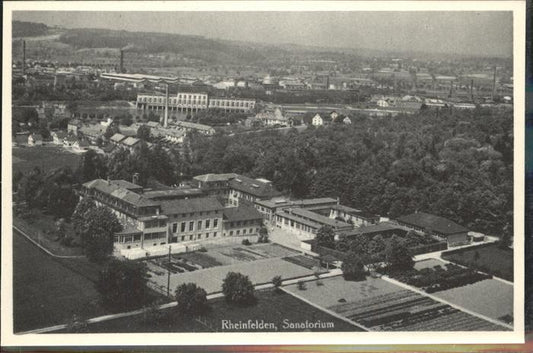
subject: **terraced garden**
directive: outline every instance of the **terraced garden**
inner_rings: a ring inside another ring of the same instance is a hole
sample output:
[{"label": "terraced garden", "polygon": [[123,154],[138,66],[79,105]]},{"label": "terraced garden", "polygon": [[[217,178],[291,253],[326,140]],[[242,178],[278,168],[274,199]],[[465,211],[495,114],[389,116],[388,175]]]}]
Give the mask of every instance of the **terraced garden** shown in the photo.
[{"label": "terraced garden", "polygon": [[322,286],[308,285],[306,290],[301,290],[295,285],[284,287],[290,292],[323,307],[331,310],[373,331],[503,331],[507,328],[466,313],[448,305],[434,300],[430,298],[398,286],[383,279],[369,278],[365,281],[359,282],[346,281],[341,277],[335,277],[322,280]]}]

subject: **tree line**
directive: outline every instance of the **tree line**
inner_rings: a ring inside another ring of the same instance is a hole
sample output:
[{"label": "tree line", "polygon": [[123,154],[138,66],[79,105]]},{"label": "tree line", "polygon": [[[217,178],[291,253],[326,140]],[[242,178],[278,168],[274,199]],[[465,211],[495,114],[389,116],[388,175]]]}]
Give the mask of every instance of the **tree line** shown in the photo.
[{"label": "tree line", "polygon": [[513,193],[513,127],[512,111],[479,108],[469,111],[447,109],[421,111],[416,114],[377,118],[354,116],[352,126],[338,125],[316,128],[311,127],[299,133],[295,130],[285,134],[274,131],[268,131],[230,136],[219,134],[212,137],[193,136],[190,140],[191,175],[234,172],[253,177],[263,177],[272,181],[277,188],[294,197],[339,197],[342,204],[384,216],[395,217],[420,210],[446,217],[471,229],[499,235],[504,231],[512,233]]}]

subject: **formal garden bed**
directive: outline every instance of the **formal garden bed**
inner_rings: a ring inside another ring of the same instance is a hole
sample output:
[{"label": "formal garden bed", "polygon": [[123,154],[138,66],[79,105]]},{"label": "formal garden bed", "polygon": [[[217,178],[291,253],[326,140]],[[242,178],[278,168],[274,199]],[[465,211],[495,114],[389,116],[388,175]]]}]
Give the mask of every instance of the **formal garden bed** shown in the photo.
[{"label": "formal garden bed", "polygon": [[437,265],[431,268],[426,267],[419,270],[414,269],[410,270],[398,271],[384,270],[389,276],[407,284],[420,288],[428,293],[432,293],[472,284],[483,280],[492,278],[492,276],[478,272],[474,270],[462,267],[454,264],[448,263],[449,264]]}]

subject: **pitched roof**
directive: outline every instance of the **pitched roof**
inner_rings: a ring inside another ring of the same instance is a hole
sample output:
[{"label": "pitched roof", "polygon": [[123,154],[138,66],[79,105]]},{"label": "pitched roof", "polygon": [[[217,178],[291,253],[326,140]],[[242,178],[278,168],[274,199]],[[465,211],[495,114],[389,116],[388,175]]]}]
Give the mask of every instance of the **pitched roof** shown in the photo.
[{"label": "pitched roof", "polygon": [[299,208],[293,208],[288,210],[291,213],[299,217],[306,218],[321,224],[328,225],[334,228],[341,227],[347,227],[351,228],[353,226],[345,222],[330,218],[308,210]]},{"label": "pitched roof", "polygon": [[209,211],[222,210],[224,207],[217,198],[213,197],[202,197],[200,198],[170,200],[160,201],[161,206],[163,214],[177,214]]},{"label": "pitched roof", "polygon": [[242,204],[237,207],[224,208],[223,212],[224,220],[231,221],[240,221],[251,220],[262,219],[262,215],[253,207],[245,204]]},{"label": "pitched roof", "polygon": [[117,143],[125,139],[127,137],[120,133],[115,133],[115,134],[111,136],[110,140]]},{"label": "pitched roof", "polygon": [[214,130],[211,126],[195,123],[188,122],[184,121],[177,121],[175,124],[180,127],[188,128],[205,131],[214,131]]},{"label": "pitched roof", "polygon": [[234,178],[238,175],[234,173],[227,173],[225,174],[206,174],[195,176],[193,179],[200,181],[207,182],[224,181],[228,181]]},{"label": "pitched roof", "polygon": [[431,230],[444,235],[452,235],[454,234],[468,232],[468,229],[448,219],[438,216],[422,212],[419,212],[400,217],[397,220],[398,222],[417,227],[423,228],[427,230]]},{"label": "pitched roof", "polygon": [[131,204],[137,206],[157,206],[158,203],[148,199],[139,194],[124,188],[120,186],[115,183],[101,179],[96,179],[85,183],[84,182],[83,186],[90,189],[94,189]]},{"label": "pitched roof", "polygon": [[270,198],[281,195],[281,193],[273,187],[272,183],[267,183],[254,179],[240,175],[236,175],[236,177],[230,180],[229,183],[230,187],[234,189],[242,192],[247,193],[260,198]]},{"label": "pitched roof", "polygon": [[336,205],[331,208],[352,215],[363,218],[379,218],[379,216],[374,214],[357,209],[342,205]]},{"label": "pitched roof", "polygon": [[390,222],[383,222],[373,225],[363,226],[347,231],[340,233],[344,236],[357,236],[369,234],[374,234],[378,233],[394,231],[398,231],[404,233],[408,232],[410,230],[406,227]]},{"label": "pitched roof", "polygon": [[123,144],[127,146],[133,146],[138,143],[140,142],[140,140],[136,138],[132,137],[128,137],[122,141],[122,145]]}]

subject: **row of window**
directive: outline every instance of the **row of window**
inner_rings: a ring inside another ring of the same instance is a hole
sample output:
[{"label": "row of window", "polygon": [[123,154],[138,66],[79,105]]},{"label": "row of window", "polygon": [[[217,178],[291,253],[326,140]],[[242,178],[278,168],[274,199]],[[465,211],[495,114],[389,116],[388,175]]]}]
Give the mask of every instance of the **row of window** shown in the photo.
[{"label": "row of window", "polygon": [[243,101],[225,100],[211,100],[209,104],[210,107],[243,107],[250,108],[254,106],[254,102]]},{"label": "row of window", "polygon": [[277,222],[292,227],[290,228],[295,228],[299,230],[302,230],[306,232],[315,234],[316,233],[316,229],[312,227],[302,224],[299,223],[289,219],[280,217],[281,216],[277,216]]},{"label": "row of window", "polygon": [[216,210],[212,211],[203,211],[196,213],[194,212],[190,213],[176,214],[170,215],[174,218],[180,218],[193,217],[197,215],[202,216],[211,214],[212,212],[216,215],[220,214],[219,213],[219,210]]},{"label": "row of window", "polygon": [[[218,223],[219,219],[215,218],[215,219],[198,220],[198,221],[181,222],[181,224],[175,223],[172,224],[172,233],[178,233],[178,224],[179,226],[180,233],[195,231],[199,231],[203,229],[210,229],[212,224],[212,228],[215,229],[218,227]],[[195,222],[196,224],[196,230],[195,227]]]},{"label": "row of window", "polygon": [[236,227],[251,225],[255,224],[256,222],[256,220],[244,220],[246,221],[241,221],[229,222],[229,227],[233,228]]}]

